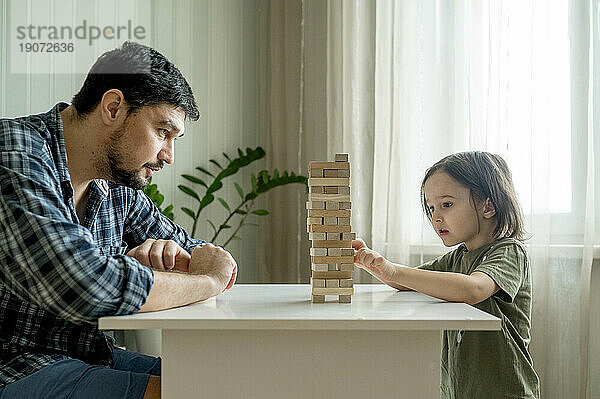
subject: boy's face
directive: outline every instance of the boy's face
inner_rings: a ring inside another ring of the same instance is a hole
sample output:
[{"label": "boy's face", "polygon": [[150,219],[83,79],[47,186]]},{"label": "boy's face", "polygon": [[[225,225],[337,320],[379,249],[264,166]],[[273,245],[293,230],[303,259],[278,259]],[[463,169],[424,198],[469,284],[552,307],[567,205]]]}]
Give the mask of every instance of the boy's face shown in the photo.
[{"label": "boy's face", "polygon": [[483,233],[481,227],[483,220],[482,212],[477,210],[475,201],[471,197],[470,189],[460,183],[445,172],[436,172],[426,180],[424,188],[426,203],[431,213],[433,227],[442,240],[445,246],[454,246],[464,242],[468,250],[476,249],[489,241],[489,233],[486,229]]},{"label": "boy's face", "polygon": [[174,163],[174,141],[178,138],[183,136],[185,112],[168,104],[155,106],[145,106],[128,116],[119,129],[115,130],[104,144],[107,160],[107,173],[112,181],[136,189],[144,189],[148,183],[148,178],[161,169],[165,163],[170,164]]}]

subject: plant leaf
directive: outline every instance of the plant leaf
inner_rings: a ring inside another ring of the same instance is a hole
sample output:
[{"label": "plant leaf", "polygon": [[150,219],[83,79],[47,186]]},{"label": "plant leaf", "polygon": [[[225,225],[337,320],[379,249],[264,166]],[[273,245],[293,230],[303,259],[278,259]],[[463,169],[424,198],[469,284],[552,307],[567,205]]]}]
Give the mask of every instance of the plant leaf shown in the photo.
[{"label": "plant leaf", "polygon": [[231,226],[229,225],[223,224],[219,226],[221,227],[219,228],[224,229],[231,228]]},{"label": "plant leaf", "polygon": [[199,201],[200,201],[200,198],[198,194],[192,189],[186,186],[182,185],[178,185],[178,188],[186,194],[193,197],[194,198]]},{"label": "plant leaf", "polygon": [[250,200],[254,199],[259,195],[253,192],[246,194],[245,200]]},{"label": "plant leaf", "polygon": [[258,209],[260,210],[255,210],[250,213],[257,215],[264,216],[265,216],[269,214],[269,212],[267,210],[263,209]]},{"label": "plant leaf", "polygon": [[157,207],[160,207],[164,201],[164,197],[161,193],[157,193],[155,196],[154,200],[153,200]]},{"label": "plant leaf", "polygon": [[221,181],[217,180],[215,180],[207,190],[207,194],[210,194],[218,190],[223,187],[223,183]]},{"label": "plant leaf", "polygon": [[200,204],[200,208],[204,208],[205,207],[214,201],[214,196],[211,194],[206,194],[202,199]]},{"label": "plant leaf", "polygon": [[182,174],[181,176],[185,179],[191,182],[202,185],[202,186],[207,187],[206,183],[202,180],[194,176],[186,174]]},{"label": "plant leaf", "polygon": [[236,189],[242,200],[244,199],[244,197],[243,190],[239,184],[234,182],[234,185]]},{"label": "plant leaf", "polygon": [[205,169],[201,167],[196,167],[196,169],[212,177],[214,177],[214,175],[212,173]]},{"label": "plant leaf", "polygon": [[238,209],[233,212],[239,214],[243,215],[247,214],[247,212],[239,209]]},{"label": "plant leaf", "polygon": [[223,168],[216,160],[212,159],[208,161],[216,165],[219,169],[223,169]]},{"label": "plant leaf", "polygon": [[225,158],[230,162],[231,162],[231,160],[229,156],[224,152],[222,153]]},{"label": "plant leaf", "polygon": [[207,219],[207,221],[213,229],[216,234],[217,229],[216,228],[212,221],[211,221]]},{"label": "plant leaf", "polygon": [[186,207],[181,207],[181,210],[193,219],[195,219],[195,213],[190,209]]},{"label": "plant leaf", "polygon": [[231,210],[229,206],[225,200],[223,198],[219,197],[217,198],[219,201],[227,211],[231,213]]},{"label": "plant leaf", "polygon": [[258,185],[256,177],[254,174],[251,174],[251,179],[252,191],[256,191],[256,190],[258,187]]}]

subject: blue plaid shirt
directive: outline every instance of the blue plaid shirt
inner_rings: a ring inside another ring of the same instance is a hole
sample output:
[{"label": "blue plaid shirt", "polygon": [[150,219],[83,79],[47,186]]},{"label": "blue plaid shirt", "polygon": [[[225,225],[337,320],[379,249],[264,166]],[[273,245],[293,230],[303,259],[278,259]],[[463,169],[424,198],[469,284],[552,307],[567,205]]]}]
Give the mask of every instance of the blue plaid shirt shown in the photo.
[{"label": "blue plaid shirt", "polygon": [[146,300],[153,282],[153,271],[132,258],[125,255],[128,249],[139,245],[149,238],[174,240],[189,252],[205,241],[192,239],[185,230],[165,217],[142,192],[101,180],[92,181],[83,221],[79,220],[75,210],[66,156],[62,122],[59,112],[69,104],[59,103],[46,113],[13,119],[0,119],[0,246],[0,386],[16,381],[54,362],[68,358],[77,358],[89,363],[109,366],[112,362],[113,340],[97,329],[97,319],[103,316],[136,313]]}]

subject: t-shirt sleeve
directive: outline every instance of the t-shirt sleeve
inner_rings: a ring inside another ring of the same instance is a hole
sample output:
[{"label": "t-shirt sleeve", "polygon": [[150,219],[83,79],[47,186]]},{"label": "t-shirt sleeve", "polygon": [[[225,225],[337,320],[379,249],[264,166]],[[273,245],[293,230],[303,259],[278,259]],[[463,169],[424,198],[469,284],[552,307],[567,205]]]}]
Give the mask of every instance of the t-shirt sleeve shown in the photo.
[{"label": "t-shirt sleeve", "polygon": [[452,260],[455,255],[456,249],[443,255],[433,260],[427,262],[417,267],[418,269],[434,271],[441,271],[446,272],[451,271]]},{"label": "t-shirt sleeve", "polygon": [[522,284],[524,273],[527,263],[527,256],[524,249],[516,243],[507,243],[496,247],[484,257],[480,265],[475,268],[474,272],[483,272],[493,279],[500,289],[495,295],[505,302],[513,302]]}]

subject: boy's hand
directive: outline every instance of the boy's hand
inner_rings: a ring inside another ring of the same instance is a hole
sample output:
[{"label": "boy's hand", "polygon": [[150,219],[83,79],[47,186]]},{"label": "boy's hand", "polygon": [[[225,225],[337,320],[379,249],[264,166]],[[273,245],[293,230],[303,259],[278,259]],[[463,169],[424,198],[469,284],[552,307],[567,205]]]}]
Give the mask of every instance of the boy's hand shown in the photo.
[{"label": "boy's hand", "polygon": [[391,281],[394,270],[394,266],[378,253],[368,248],[362,239],[357,239],[352,241],[352,246],[355,250],[354,257],[354,261],[357,267],[361,268],[367,271],[383,282]]},{"label": "boy's hand", "polygon": [[185,272],[189,272],[189,264],[191,257],[189,253],[174,241],[170,240],[161,240],[147,239],[143,244],[130,250],[127,255],[136,259],[144,265],[158,271],[170,271],[175,270]]}]

